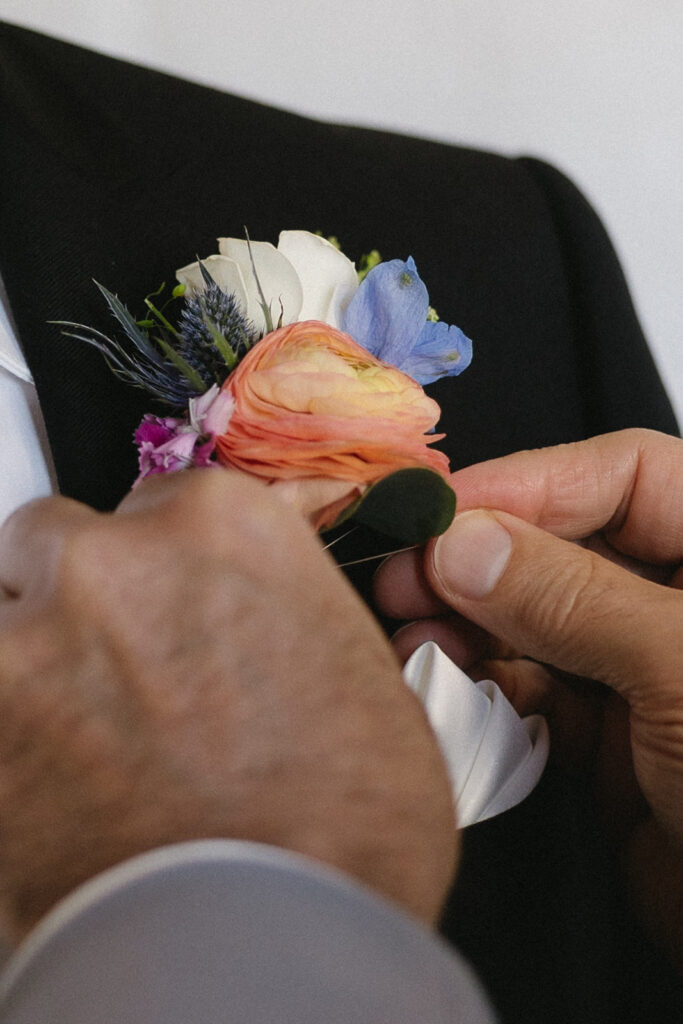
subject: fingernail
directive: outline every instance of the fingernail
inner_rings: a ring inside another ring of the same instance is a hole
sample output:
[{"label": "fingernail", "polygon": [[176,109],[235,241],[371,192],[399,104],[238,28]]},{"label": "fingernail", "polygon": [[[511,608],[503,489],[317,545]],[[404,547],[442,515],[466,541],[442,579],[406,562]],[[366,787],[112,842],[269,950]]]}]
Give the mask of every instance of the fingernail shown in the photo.
[{"label": "fingernail", "polygon": [[437,540],[433,550],[433,566],[445,592],[470,599],[479,600],[488,596],[499,580],[508,562],[512,547],[512,537],[494,516],[484,511],[477,511],[458,513],[448,530]]}]

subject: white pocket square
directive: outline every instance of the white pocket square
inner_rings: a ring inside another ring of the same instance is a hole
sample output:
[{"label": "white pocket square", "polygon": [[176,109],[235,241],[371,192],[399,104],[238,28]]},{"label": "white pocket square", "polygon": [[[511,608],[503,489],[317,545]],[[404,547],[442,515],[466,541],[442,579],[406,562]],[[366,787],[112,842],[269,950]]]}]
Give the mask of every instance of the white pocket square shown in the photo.
[{"label": "white pocket square", "polygon": [[531,792],[541,777],[548,756],[549,740],[545,720],[538,714],[521,719],[496,684],[490,680],[475,683],[445,655],[435,643],[427,642],[414,652],[404,667],[404,679],[422,701],[440,744],[452,781],[458,826],[462,828],[494,816],[516,805]]}]

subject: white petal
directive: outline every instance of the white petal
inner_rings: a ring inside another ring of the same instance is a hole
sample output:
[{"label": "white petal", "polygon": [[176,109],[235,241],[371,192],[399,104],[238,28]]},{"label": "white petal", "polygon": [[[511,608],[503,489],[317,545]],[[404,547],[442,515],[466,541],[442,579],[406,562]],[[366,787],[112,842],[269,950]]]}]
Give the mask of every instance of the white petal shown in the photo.
[{"label": "white petal", "polygon": [[[222,255],[212,255],[200,261],[216,283],[226,292],[235,296],[242,310],[246,313],[248,296],[243,277],[239,265],[234,261]],[[198,261],[176,271],[176,277],[179,282],[186,285],[193,292],[206,290]]]},{"label": "white petal", "polygon": [[[282,310],[282,324],[288,324],[299,320],[302,301],[302,288],[296,272],[289,260],[269,242],[250,242],[257,275],[266,301],[270,306],[273,325],[277,324]],[[219,252],[239,264],[245,284],[248,303],[248,317],[261,331],[265,331],[265,320],[261,308],[261,299],[251,262],[247,240],[231,238],[219,238]]]},{"label": "white petal", "polygon": [[326,239],[304,231],[282,231],[279,237],[278,250],[285,255],[298,274],[303,290],[303,302],[299,316],[300,320],[315,319],[321,320],[340,329],[343,313],[358,287],[358,281],[354,263]]}]

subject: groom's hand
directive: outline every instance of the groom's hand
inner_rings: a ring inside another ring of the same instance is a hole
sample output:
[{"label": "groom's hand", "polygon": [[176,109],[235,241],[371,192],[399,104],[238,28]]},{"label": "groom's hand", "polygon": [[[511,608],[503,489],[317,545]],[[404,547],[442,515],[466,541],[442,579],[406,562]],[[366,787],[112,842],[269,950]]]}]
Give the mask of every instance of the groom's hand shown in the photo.
[{"label": "groom's hand", "polygon": [[337,866],[430,922],[436,917],[453,871],[456,845],[449,785],[438,749],[418,702],[402,683],[398,662],[375,623],[301,517],[254,480],[230,472],[202,470],[153,479],[128,496],[115,514],[100,514],[67,499],[46,499],[19,509],[0,532],[0,798],[0,910],[13,936],[19,937],[62,896],[92,875],[138,852],[163,844],[201,837],[239,837],[289,848]]},{"label": "groom's hand", "polygon": [[421,620],[399,632],[397,642],[404,654],[425,638],[433,638],[477,676],[495,678],[522,714],[541,710],[548,718],[555,751],[593,774],[611,832],[622,847],[630,891],[652,929],[682,964],[683,912],[683,529],[683,440],[648,431],[632,430],[598,437],[583,443],[518,454],[462,470],[451,478],[463,509],[447,532],[429,547],[422,564],[413,553],[384,563],[377,577],[378,600],[387,613]]}]

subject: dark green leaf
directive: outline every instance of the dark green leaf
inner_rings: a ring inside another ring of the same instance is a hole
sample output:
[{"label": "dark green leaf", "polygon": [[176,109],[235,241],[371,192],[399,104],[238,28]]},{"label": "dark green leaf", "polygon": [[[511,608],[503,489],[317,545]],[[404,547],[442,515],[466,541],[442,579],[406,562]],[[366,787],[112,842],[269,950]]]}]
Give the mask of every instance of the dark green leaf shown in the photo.
[{"label": "dark green leaf", "polygon": [[381,533],[408,545],[422,544],[445,531],[452,521],[455,511],[456,499],[453,490],[441,476],[432,470],[416,467],[397,471],[370,487],[357,502],[344,512],[343,519],[351,518]]}]

